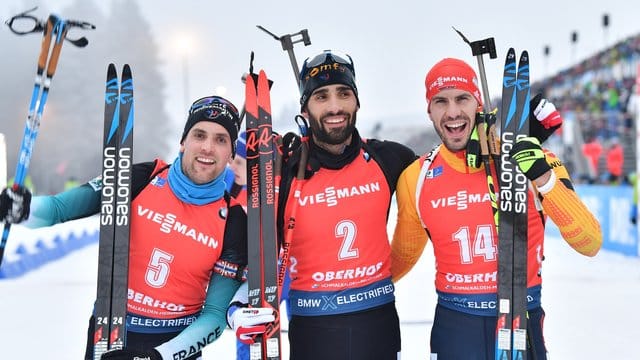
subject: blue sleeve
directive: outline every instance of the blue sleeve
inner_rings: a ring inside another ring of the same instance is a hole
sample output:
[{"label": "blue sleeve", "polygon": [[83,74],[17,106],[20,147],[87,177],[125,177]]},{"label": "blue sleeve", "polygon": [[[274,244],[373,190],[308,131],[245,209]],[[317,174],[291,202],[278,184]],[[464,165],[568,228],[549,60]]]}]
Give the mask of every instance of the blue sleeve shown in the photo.
[{"label": "blue sleeve", "polygon": [[210,281],[204,306],[202,312],[195,321],[186,328],[177,336],[171,340],[157,347],[156,350],[161,354],[163,359],[176,359],[185,354],[191,355],[191,351],[201,351],[204,344],[210,344],[216,340],[221,336],[227,325],[226,320],[226,311],[230,301],[239,287],[241,282],[213,273]]},{"label": "blue sleeve", "polygon": [[100,206],[101,192],[87,183],[55,195],[45,196],[34,196],[31,202],[29,219],[20,224],[30,228],[35,228],[49,226],[59,223],[81,218],[95,214],[100,211]]}]

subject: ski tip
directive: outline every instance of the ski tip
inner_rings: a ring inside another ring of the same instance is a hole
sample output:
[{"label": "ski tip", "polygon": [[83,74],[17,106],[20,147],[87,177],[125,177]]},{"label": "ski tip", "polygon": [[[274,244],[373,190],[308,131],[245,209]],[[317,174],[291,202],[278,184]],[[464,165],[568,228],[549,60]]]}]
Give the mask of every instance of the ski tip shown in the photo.
[{"label": "ski tip", "polygon": [[529,57],[528,52],[529,51],[525,50],[521,52],[519,60],[519,67],[521,67],[529,64]]},{"label": "ski tip", "polygon": [[266,79],[267,82],[270,90],[271,86],[272,88],[273,82],[272,80],[268,78],[265,71],[261,69],[259,75],[265,79]]},{"label": "ski tip", "polygon": [[131,77],[131,69],[129,64],[124,64],[122,72],[123,72],[123,77]]},{"label": "ski tip", "polygon": [[252,93],[250,92],[255,92],[257,78],[256,78],[255,74],[251,73],[247,73],[247,75],[244,80],[246,92],[247,95]]},{"label": "ski tip", "polygon": [[[252,115],[250,116],[256,119],[258,111],[256,85],[254,79],[254,74],[250,74],[246,77],[245,84],[245,107],[246,115]],[[247,116],[247,121],[251,119]],[[249,125],[247,122],[247,126]]]},{"label": "ski tip", "polygon": [[269,113],[271,113],[270,94],[269,95],[270,87],[269,80],[264,70],[260,70],[258,80],[258,105],[263,109]]},{"label": "ski tip", "polygon": [[114,75],[109,77],[111,77],[115,76],[117,73],[116,67],[115,64],[111,63],[108,65],[107,74],[109,75]]}]

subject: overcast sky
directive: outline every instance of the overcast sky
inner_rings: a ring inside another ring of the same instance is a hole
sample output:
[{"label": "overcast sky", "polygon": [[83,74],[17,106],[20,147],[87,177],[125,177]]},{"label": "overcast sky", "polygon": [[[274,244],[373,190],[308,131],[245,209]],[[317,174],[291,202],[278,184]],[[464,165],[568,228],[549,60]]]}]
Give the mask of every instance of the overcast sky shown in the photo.
[{"label": "overcast sky", "polygon": [[[354,58],[361,105],[359,116],[360,124],[365,126],[367,119],[397,115],[400,122],[408,114],[425,114],[424,77],[430,66],[444,57],[459,57],[477,68],[477,63],[469,48],[451,28],[456,27],[472,41],[494,36],[499,58],[492,60],[485,56],[485,63],[491,95],[497,95],[501,80],[501,69],[507,49],[512,46],[519,52],[525,49],[530,51],[532,81],[566,67],[620,40],[640,32],[640,3],[633,1],[611,0],[607,1],[543,0],[533,2],[503,1],[413,1],[399,0],[383,2],[345,1],[246,1],[240,0],[218,1],[190,0],[172,1],[138,0],[161,47],[161,56],[164,60],[163,70],[169,85],[167,109],[172,117],[182,118],[185,111],[185,93],[190,100],[213,93],[220,87],[228,89],[225,95],[239,106],[243,103],[244,92],[240,77],[247,70],[250,50],[256,51],[255,68],[264,68],[275,83],[272,93],[273,110],[276,116],[283,106],[296,104],[299,96],[289,58],[278,41],[256,28],[258,23],[278,35],[291,34],[307,28],[312,45],[295,44],[295,51],[300,67],[305,57],[325,49],[340,49]],[[3,21],[26,4],[23,0],[4,0],[0,12]],[[72,0],[42,1],[58,14]],[[185,51],[178,42],[182,38],[189,38],[192,45]],[[601,20],[604,13],[609,14],[610,24],[606,31]],[[578,43],[572,44],[570,40],[572,31],[578,32]],[[543,48],[550,46],[550,55],[545,58]],[[185,74],[182,65],[186,63],[188,69]],[[185,78],[189,86],[185,91]]]}]

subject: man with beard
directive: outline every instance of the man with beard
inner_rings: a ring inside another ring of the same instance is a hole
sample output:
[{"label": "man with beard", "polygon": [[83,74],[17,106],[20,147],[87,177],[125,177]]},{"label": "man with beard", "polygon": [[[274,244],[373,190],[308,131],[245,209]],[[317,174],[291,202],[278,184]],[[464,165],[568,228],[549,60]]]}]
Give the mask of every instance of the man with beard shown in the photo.
[{"label": "man with beard", "polygon": [[[392,274],[395,282],[409,271],[418,260],[428,240],[432,241],[436,266],[435,284],[438,298],[431,334],[431,359],[462,360],[472,359],[483,360],[495,359],[496,320],[498,235],[494,221],[483,164],[467,160],[473,148],[469,146],[476,127],[476,113],[483,108],[475,71],[462,60],[447,58],[434,65],[425,80],[429,116],[443,144],[418,159],[404,171],[397,184],[398,219],[392,243]],[[518,138],[509,155],[529,180],[528,209],[528,279],[528,316],[527,339],[528,357],[540,360],[547,358],[543,335],[544,312],[541,306],[541,267],[544,256],[544,228],[547,216],[558,226],[565,241],[581,255],[595,256],[603,243],[599,223],[577,196],[566,169],[554,154],[541,148],[540,144],[561,125],[561,117],[552,104],[536,95],[531,102],[530,137]],[[498,178],[492,168],[493,179]]]},{"label": "man with beard", "polygon": [[[361,138],[355,125],[359,102],[352,59],[347,55],[327,50],[304,61],[300,75],[301,113],[311,124],[307,134],[301,140],[303,145],[292,150],[286,146],[279,197],[278,222],[279,234],[290,254],[288,263],[291,279],[289,294],[291,318],[289,326],[290,359],[333,359],[340,360],[398,359],[400,351],[400,332],[390,268],[390,248],[386,225],[391,200],[400,172],[416,158],[414,152],[399,143]],[[308,146],[304,180],[296,177],[302,154],[302,146]]]}]

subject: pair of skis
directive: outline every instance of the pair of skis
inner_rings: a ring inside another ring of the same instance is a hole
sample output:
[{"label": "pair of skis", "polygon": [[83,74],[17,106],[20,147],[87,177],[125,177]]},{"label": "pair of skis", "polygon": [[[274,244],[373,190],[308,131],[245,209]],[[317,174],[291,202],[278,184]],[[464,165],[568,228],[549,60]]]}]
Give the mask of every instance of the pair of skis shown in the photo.
[{"label": "pair of skis", "polygon": [[250,346],[250,360],[264,359],[271,360],[279,360],[281,356],[278,276],[278,246],[276,234],[276,195],[275,190],[276,178],[276,158],[277,152],[273,139],[269,85],[269,81],[265,72],[261,70],[258,75],[251,73],[246,79],[245,107],[246,117],[247,185],[248,251],[249,269],[248,273],[249,293],[249,303],[251,307],[271,307],[276,317],[274,322],[267,324],[265,334],[257,336]]},{"label": "pair of skis", "polygon": [[[84,29],[95,29],[94,25],[84,22],[61,19],[55,15],[51,14],[46,22],[42,22],[28,13],[36,9],[35,8],[12,17],[10,20],[6,22],[12,32],[22,35],[34,32],[43,32],[40,55],[38,59],[36,77],[29,108],[15,173],[13,187],[16,188],[23,185],[27,175],[34,145],[38,132],[43,113],[48,97],[50,84],[55,73],[64,40],[68,40],[78,47],[85,47],[88,42],[85,37],[75,40],[65,38],[70,27],[80,27]],[[0,265],[3,258],[11,227],[10,223],[5,222],[0,243]],[[27,26],[29,30],[22,30]]]},{"label": "pair of skis", "polygon": [[[492,59],[497,57],[494,38],[470,42],[461,32],[453,28],[471,48],[473,55],[477,57],[484,98],[484,114],[476,115],[482,158],[485,168],[494,221],[498,235],[497,314],[495,353],[495,360],[525,360],[527,353],[527,269],[528,229],[528,180],[508,154],[518,139],[529,135],[530,95],[529,66],[528,51],[523,51],[516,67],[516,54],[513,48],[508,49],[503,72],[502,103],[500,114],[501,130],[500,140],[498,143],[495,126],[496,119],[492,112],[482,54],[489,54]],[[495,170],[499,177],[499,202],[497,198],[490,166],[490,156],[494,161]]]},{"label": "pair of skis", "polygon": [[[499,149],[495,127],[496,120],[491,111],[491,104],[482,55],[489,54],[491,59],[497,57],[494,38],[470,42],[461,32],[453,28],[471,48],[473,55],[477,57],[484,98],[484,113],[476,117],[480,137],[482,158],[484,163],[495,225],[498,233],[497,312],[495,360],[525,360],[527,355],[527,284],[528,216],[528,180],[511,158],[509,153],[516,141],[520,138],[529,136],[530,94],[529,67],[528,51],[522,51],[516,67],[516,54],[513,48],[508,49],[503,72],[502,103],[500,114],[501,130]],[[499,177],[499,203],[497,199],[490,167],[489,156],[493,159],[496,172]]]},{"label": "pair of skis", "polygon": [[496,360],[525,360],[527,353],[527,261],[528,239],[528,180],[511,158],[509,152],[518,139],[529,135],[530,92],[529,71],[529,57],[527,51],[522,52],[516,68],[516,54],[514,49],[510,48],[507,54],[504,68],[502,94],[500,148],[500,167],[498,171],[500,189],[498,239],[498,297],[497,301],[498,315],[496,330]]},{"label": "pair of skis", "polygon": [[104,352],[114,349],[122,349],[126,342],[126,322],[128,278],[131,187],[132,173],[134,109],[133,102],[133,85],[130,65],[123,65],[122,77],[119,82],[115,64],[110,64],[107,71],[104,120],[104,135],[102,155],[102,179],[97,294],[94,312],[95,321],[94,338],[94,359],[98,360]]}]

